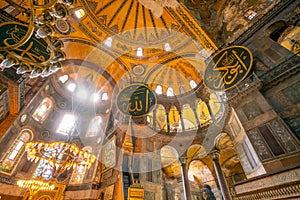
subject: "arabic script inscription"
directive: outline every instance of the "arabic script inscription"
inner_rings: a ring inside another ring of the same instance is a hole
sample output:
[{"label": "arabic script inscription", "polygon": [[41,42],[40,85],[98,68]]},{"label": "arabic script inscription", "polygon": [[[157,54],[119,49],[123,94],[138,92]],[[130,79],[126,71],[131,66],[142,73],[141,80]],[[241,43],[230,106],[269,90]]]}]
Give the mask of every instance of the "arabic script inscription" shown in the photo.
[{"label": "arabic script inscription", "polygon": [[[26,60],[37,63],[41,63],[46,61],[50,59],[51,53],[46,51],[48,45],[45,40],[41,39],[37,39],[35,36],[31,36],[26,43],[12,50],[12,52]],[[6,23],[0,27],[0,31],[2,34],[0,37],[0,46],[8,46],[13,45],[21,41],[26,34],[28,29],[27,27],[21,24],[17,23]],[[4,52],[2,52],[2,54],[7,54]]]},{"label": "arabic script inscription", "polygon": [[242,81],[247,76],[250,71],[252,66],[253,58],[250,50],[245,47],[239,46],[229,47],[224,49],[215,55],[209,63],[206,69],[204,77],[206,86],[215,91],[220,91],[227,90],[233,87]]},{"label": "arabic script inscription", "polygon": [[148,113],[152,110],[156,103],[156,98],[154,92],[152,92],[152,90],[145,86],[140,84],[134,84],[127,87],[120,92],[117,98],[117,104],[119,109],[125,114],[133,116],[140,116],[144,115]]}]

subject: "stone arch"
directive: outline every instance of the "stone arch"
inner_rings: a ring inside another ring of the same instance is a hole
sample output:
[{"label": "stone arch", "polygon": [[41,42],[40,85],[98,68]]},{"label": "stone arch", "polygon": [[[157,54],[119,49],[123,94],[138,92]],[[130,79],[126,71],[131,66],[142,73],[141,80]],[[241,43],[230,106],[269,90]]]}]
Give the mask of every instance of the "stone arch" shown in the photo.
[{"label": "stone arch", "polygon": [[[203,191],[204,193],[206,187],[212,188],[210,189],[211,197],[220,197],[220,192],[218,188],[217,182],[213,172],[206,163],[201,160],[197,159],[198,160],[194,160],[190,163],[190,167],[188,171],[188,177],[192,191],[196,190],[201,191],[201,195],[203,198]],[[212,199],[214,198],[209,198]]]},{"label": "stone arch", "polygon": [[215,141],[215,145],[216,149],[218,149],[220,153],[219,160],[221,166],[225,176],[228,177],[232,177],[228,179],[226,180],[230,182],[235,181],[234,176],[238,174],[240,176],[239,180],[242,180],[246,178],[245,172],[242,165],[237,151],[234,146],[233,141],[229,134],[225,132],[223,132],[217,136]]},{"label": "stone arch", "polygon": [[198,144],[193,144],[187,151],[187,155],[189,163],[193,161],[193,160],[200,159],[206,156],[207,154],[206,150],[202,145]]},{"label": "stone arch", "polygon": [[225,132],[220,133],[215,139],[215,142],[214,143],[216,148],[219,149],[220,149],[220,143],[223,138],[227,136],[229,136],[229,134]]}]

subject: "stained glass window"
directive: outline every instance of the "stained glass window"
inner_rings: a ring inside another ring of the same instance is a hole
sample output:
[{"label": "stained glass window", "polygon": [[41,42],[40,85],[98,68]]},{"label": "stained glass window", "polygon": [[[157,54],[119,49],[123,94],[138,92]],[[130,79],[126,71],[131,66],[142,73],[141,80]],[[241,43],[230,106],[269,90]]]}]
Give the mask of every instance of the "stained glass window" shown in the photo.
[{"label": "stained glass window", "polygon": [[25,148],[25,143],[31,140],[33,135],[32,131],[29,129],[23,129],[20,133],[19,135],[12,144],[8,150],[1,159],[0,162],[0,172],[7,174],[11,174],[17,165],[24,152]]},{"label": "stained glass window", "polygon": [[[77,166],[77,167],[73,169],[73,172],[71,176],[70,183],[73,184],[79,184],[83,182],[85,175],[87,171],[87,168],[84,166],[81,165]],[[92,147],[88,146],[87,146],[82,149],[83,150],[87,151],[91,153],[92,151]]]},{"label": "stained glass window", "polygon": [[[41,160],[38,165],[33,176],[33,178],[41,177],[45,180],[48,180],[52,178],[53,176],[53,167],[50,162],[47,161],[49,160]],[[46,150],[45,154],[44,154],[45,156],[50,158],[52,154],[53,151],[63,152],[63,149],[61,148],[53,149],[55,148],[49,147]],[[65,154],[61,153],[54,159],[56,159],[56,163],[60,163],[62,157]]]},{"label": "stained glass window", "polygon": [[45,160],[41,160],[39,163],[37,168],[33,176],[33,178],[41,177],[45,180],[48,180],[52,178],[52,168],[50,164]]}]

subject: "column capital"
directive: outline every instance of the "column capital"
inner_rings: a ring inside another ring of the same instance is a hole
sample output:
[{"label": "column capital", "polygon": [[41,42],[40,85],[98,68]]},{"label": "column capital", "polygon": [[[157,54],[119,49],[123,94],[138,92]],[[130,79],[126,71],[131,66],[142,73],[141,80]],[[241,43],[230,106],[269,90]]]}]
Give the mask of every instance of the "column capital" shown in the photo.
[{"label": "column capital", "polygon": [[186,157],[181,156],[177,159],[179,160],[181,164],[187,164],[188,160],[188,158]]},{"label": "column capital", "polygon": [[219,161],[220,154],[220,150],[216,149],[215,149],[213,150],[209,153],[209,154],[211,158],[215,161]]}]

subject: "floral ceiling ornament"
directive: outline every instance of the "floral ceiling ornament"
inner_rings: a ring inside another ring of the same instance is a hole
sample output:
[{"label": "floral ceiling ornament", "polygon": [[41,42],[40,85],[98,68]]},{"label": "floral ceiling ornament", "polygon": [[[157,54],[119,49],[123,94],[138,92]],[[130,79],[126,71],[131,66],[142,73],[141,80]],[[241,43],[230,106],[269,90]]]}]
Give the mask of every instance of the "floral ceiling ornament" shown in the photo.
[{"label": "floral ceiling ornament", "polygon": [[160,18],[163,12],[164,7],[176,8],[180,4],[176,1],[178,0],[138,0],[143,6],[151,11],[155,18]]}]

